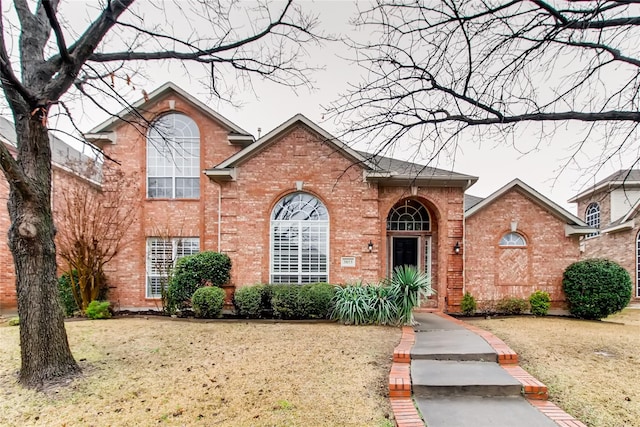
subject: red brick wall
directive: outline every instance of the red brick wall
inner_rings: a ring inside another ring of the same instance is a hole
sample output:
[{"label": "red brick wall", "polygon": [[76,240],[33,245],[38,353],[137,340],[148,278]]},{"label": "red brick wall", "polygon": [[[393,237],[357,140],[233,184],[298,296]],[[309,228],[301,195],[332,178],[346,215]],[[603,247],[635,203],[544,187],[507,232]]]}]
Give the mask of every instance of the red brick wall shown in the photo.
[{"label": "red brick wall", "polygon": [[[634,285],[633,296],[634,300],[639,300],[638,296],[638,287],[636,257],[636,239],[640,230],[640,214],[635,217],[635,228],[628,230],[624,230],[612,233],[608,233],[586,238],[581,242],[584,250],[582,254],[582,259],[597,258],[605,258],[616,262],[626,269],[630,276]],[[585,212],[588,205],[593,202],[598,202],[601,210],[601,228],[605,228],[610,223],[611,197],[607,191],[601,191],[588,198],[578,201],[578,216],[585,220]]]},{"label": "red brick wall", "polygon": [[[116,143],[104,146],[106,154],[121,162],[121,169],[128,173],[137,173],[139,183],[138,196],[142,201],[136,222],[130,231],[130,244],[109,264],[105,268],[110,286],[110,299],[117,308],[162,308],[159,299],[146,299],[146,237],[164,236],[181,237],[200,237],[200,250],[217,250],[217,224],[218,186],[202,175],[200,179],[200,200],[176,199],[172,200],[146,199],[146,132],[125,123],[116,130]],[[199,129],[201,142],[200,165],[201,171],[214,166],[238,151],[238,147],[228,144],[228,131],[200,110],[178,96],[170,94],[145,107],[149,121],[164,113],[183,113],[195,121]],[[170,101],[175,101],[174,109],[170,111]]]},{"label": "red brick wall", "polygon": [[[562,289],[562,275],[566,267],[579,259],[579,241],[577,237],[565,237],[565,222],[555,217],[519,191],[512,189],[488,206],[466,219],[465,284],[465,290],[473,295],[480,306],[485,308],[504,297],[517,297],[527,299],[536,289],[550,292],[553,306],[562,306],[565,298]],[[514,219],[517,223],[517,232],[523,235],[527,242],[526,248],[500,248],[499,243],[502,236],[511,231],[511,223]]]}]

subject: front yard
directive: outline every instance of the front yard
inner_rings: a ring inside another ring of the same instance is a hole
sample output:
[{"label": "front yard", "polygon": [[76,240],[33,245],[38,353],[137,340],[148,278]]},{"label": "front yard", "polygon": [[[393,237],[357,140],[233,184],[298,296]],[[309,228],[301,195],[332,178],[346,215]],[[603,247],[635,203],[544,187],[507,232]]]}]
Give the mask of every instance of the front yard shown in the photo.
[{"label": "front yard", "polygon": [[124,318],[105,321],[75,321],[66,324],[72,350],[83,369],[83,375],[67,386],[41,393],[26,390],[16,384],[16,374],[19,367],[18,327],[0,326],[0,425],[11,426],[201,425],[260,426],[385,426],[391,411],[387,395],[387,381],[393,349],[400,339],[400,329],[387,327],[351,327],[328,323],[229,322],[190,322],[155,319]]},{"label": "front yard", "polygon": [[607,427],[640,426],[640,309],[626,309],[620,314],[613,316],[602,322],[586,321],[564,318],[535,318],[529,317],[499,318],[488,320],[470,320],[472,324],[489,330],[502,339],[519,354],[521,366],[548,386],[551,400],[580,420],[593,427]]}]

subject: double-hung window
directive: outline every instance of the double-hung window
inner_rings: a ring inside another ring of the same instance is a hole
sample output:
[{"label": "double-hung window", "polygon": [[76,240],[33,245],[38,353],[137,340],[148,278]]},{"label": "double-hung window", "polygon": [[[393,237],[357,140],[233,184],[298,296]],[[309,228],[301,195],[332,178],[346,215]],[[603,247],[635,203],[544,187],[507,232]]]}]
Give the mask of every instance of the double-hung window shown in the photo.
[{"label": "double-hung window", "polygon": [[193,120],[182,114],[173,113],[164,115],[155,121],[148,131],[147,140],[147,198],[177,198],[196,199],[200,197],[200,137],[198,127]]},{"label": "double-hung window", "polygon": [[323,282],[328,281],[329,227],[329,221],[327,209],[319,199],[307,193],[297,192],[284,197],[277,203],[272,212],[271,219],[271,283],[288,283],[297,284]]},{"label": "double-hung window", "polygon": [[162,294],[162,290],[167,288],[169,275],[177,260],[185,256],[194,254],[199,252],[199,238],[195,237],[163,238],[151,237],[147,239],[147,271],[146,298],[160,298]]}]

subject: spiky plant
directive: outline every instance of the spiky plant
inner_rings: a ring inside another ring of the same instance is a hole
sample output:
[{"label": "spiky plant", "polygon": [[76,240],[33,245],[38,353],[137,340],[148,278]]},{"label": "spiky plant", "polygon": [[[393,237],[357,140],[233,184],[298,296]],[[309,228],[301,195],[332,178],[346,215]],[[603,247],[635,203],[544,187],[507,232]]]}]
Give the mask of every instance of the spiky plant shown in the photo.
[{"label": "spiky plant", "polygon": [[427,297],[435,293],[431,286],[431,281],[425,272],[420,271],[414,266],[405,265],[395,267],[391,281],[391,285],[398,307],[398,315],[399,323],[407,325],[413,325],[416,323],[413,315],[413,309],[418,306],[421,296]]}]

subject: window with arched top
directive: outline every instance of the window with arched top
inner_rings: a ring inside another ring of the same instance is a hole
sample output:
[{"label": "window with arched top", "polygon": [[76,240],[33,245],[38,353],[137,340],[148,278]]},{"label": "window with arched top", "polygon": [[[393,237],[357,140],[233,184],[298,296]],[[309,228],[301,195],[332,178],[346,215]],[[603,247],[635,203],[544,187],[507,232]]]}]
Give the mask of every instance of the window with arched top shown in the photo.
[{"label": "window with arched top", "polygon": [[[600,227],[600,207],[598,203],[594,202],[589,204],[586,210],[585,215],[585,221],[588,226],[599,229]],[[600,231],[592,233],[585,237],[590,237],[598,235]]]},{"label": "window with arched top", "polygon": [[195,122],[186,115],[178,113],[172,113],[161,116],[151,125],[147,134],[147,198],[199,198],[200,182],[200,137],[199,130]]},{"label": "window with arched top", "polygon": [[387,231],[430,231],[430,217],[428,212],[422,204],[416,200],[408,199],[393,208],[389,214],[387,220]]},{"label": "window with arched top", "polygon": [[499,243],[500,246],[511,247],[522,247],[526,246],[526,241],[522,235],[516,232],[511,232],[504,234]]},{"label": "window with arched top", "polygon": [[297,192],[288,195],[279,200],[271,213],[271,266],[270,283],[312,283],[328,281],[329,227],[329,217],[325,205],[317,198],[309,193]]}]

